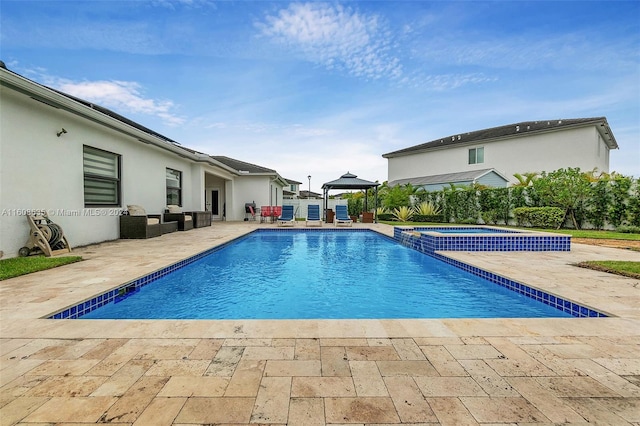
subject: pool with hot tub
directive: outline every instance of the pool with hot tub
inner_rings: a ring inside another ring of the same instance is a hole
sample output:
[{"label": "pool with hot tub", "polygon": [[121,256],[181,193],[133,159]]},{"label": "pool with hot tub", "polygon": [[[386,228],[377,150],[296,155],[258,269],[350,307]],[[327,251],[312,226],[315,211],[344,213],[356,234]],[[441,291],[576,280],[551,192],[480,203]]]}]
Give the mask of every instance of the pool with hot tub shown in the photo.
[{"label": "pool with hot tub", "polygon": [[404,245],[433,256],[437,251],[570,251],[571,239],[570,235],[545,232],[487,226],[427,226],[423,227],[394,227],[394,238]]}]

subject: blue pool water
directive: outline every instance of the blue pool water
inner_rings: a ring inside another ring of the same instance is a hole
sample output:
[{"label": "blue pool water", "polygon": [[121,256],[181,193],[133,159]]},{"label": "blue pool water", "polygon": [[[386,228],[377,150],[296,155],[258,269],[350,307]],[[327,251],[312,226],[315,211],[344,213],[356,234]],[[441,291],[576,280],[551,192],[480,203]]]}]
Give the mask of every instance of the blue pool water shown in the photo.
[{"label": "blue pool water", "polygon": [[374,232],[272,231],[254,233],[147,285],[118,303],[110,303],[87,314],[81,318],[141,319],[248,319],[417,318],[564,317],[569,315],[397,243]]}]

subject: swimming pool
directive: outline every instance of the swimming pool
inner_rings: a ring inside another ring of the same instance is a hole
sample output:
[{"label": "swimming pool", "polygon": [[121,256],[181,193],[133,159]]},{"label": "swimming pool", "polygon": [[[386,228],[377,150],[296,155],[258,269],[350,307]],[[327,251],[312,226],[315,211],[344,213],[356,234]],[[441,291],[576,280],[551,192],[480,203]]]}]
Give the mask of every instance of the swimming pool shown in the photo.
[{"label": "swimming pool", "polygon": [[181,319],[287,319],[372,318],[479,318],[502,317],[566,317],[570,315],[553,305],[542,303],[498,285],[491,281],[403,246],[386,237],[371,231],[345,231],[260,230],[168,274],[161,274],[149,285],[123,287],[112,301],[99,302],[103,307],[87,309],[85,305],[75,313],[82,318]]}]

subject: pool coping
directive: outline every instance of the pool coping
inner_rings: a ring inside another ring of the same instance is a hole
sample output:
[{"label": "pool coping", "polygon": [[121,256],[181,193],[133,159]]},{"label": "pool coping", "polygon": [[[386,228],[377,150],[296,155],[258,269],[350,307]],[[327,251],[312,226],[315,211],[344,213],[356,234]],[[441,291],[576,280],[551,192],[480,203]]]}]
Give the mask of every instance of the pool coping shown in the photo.
[{"label": "pool coping", "polygon": [[[117,302],[134,294],[147,285],[206,256],[241,240],[256,232],[374,232],[401,245],[401,241],[397,237],[399,228],[400,233],[407,231],[407,227],[394,227],[394,238],[375,229],[361,228],[258,228],[218,245],[211,247],[200,252],[119,285],[74,304],[55,311],[42,317],[42,319],[52,319],[56,320],[71,319],[82,319],[82,316],[109,303]],[[430,252],[411,247],[422,253],[430,256],[514,292],[537,301],[578,318],[591,317],[601,318],[615,316],[600,310],[590,307],[526,284],[522,283],[451,258],[439,252]],[[432,318],[410,318],[418,320],[430,319]],[[439,319],[460,319],[458,318],[435,318]]]}]

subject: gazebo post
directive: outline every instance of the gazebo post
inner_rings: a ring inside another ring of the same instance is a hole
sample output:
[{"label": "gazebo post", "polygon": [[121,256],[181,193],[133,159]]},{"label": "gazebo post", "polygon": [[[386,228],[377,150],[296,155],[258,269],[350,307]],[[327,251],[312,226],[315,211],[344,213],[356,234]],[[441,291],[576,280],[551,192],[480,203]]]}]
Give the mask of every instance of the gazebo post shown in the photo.
[{"label": "gazebo post", "polygon": [[374,222],[377,223],[378,223],[377,213],[378,205],[378,186],[376,186],[375,189],[375,203],[374,218]]}]

